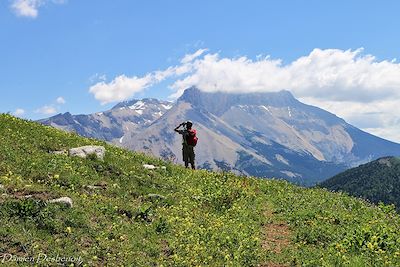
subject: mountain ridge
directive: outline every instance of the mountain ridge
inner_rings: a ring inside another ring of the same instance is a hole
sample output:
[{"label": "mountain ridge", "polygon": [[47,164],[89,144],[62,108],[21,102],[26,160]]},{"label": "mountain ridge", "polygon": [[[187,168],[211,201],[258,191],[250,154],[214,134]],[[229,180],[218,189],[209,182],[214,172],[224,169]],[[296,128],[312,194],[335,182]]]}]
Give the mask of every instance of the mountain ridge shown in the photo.
[{"label": "mountain ridge", "polygon": [[[175,103],[162,103],[155,99],[125,101],[114,106],[110,111],[116,113],[120,110],[130,110],[135,116],[142,119],[143,123],[136,123],[134,127],[123,130],[124,123],[106,125],[106,131],[116,133],[113,137],[101,138],[110,142],[130,149],[144,152],[177,162],[181,160],[181,140],[173,131],[174,126],[189,119],[193,121],[200,137],[196,150],[198,165],[203,168],[228,170],[247,175],[280,177],[299,184],[312,185],[334,175],[348,168],[381,156],[399,154],[400,145],[371,135],[356,128],[335,115],[322,109],[299,102],[289,91],[265,93],[231,94],[220,92],[206,93],[193,86],[187,89]],[[142,108],[143,101],[152,107],[152,114],[159,112],[157,116],[143,121],[144,114],[138,114],[137,108]],[[42,123],[61,128],[53,119],[41,120]],[[90,131],[87,136],[99,138]]]},{"label": "mountain ridge", "polygon": [[120,141],[123,136],[128,132],[132,134],[138,132],[143,127],[150,124],[155,120],[162,116],[167,110],[171,108],[171,102],[159,100],[152,98],[146,98],[141,100],[135,99],[119,103],[108,110],[86,115],[73,115],[68,112],[56,115],[47,119],[38,120],[40,123],[69,131],[73,131],[83,136],[97,138],[104,140],[117,145],[121,143]]},{"label": "mountain ridge", "polygon": [[326,188],[333,191],[341,191],[346,192],[350,195],[367,199],[376,204],[380,202],[387,204],[395,204],[398,211],[400,206],[400,158],[396,157],[383,157],[367,163],[366,163],[354,168],[349,169],[330,178],[318,185],[320,187]]},{"label": "mountain ridge", "polygon": [[286,90],[270,93],[229,93],[229,94],[222,92],[203,92],[195,87],[190,87],[184,91],[184,93],[179,97],[177,101],[184,101],[193,104],[193,106],[202,107],[208,111],[218,116],[219,116],[229,108],[234,105],[246,104],[249,105],[269,105],[273,106],[294,105],[301,102],[297,101],[290,92]]}]

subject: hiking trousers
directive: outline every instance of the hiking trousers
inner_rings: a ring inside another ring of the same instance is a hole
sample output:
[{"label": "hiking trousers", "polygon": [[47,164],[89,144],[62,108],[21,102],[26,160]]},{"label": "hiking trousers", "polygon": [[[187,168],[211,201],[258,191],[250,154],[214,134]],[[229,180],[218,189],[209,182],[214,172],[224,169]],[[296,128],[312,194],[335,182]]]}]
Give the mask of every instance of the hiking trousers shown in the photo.
[{"label": "hiking trousers", "polygon": [[188,166],[189,162],[192,166],[193,168],[195,159],[194,147],[186,144],[183,144],[182,152],[183,156],[183,161],[185,162],[185,166]]}]

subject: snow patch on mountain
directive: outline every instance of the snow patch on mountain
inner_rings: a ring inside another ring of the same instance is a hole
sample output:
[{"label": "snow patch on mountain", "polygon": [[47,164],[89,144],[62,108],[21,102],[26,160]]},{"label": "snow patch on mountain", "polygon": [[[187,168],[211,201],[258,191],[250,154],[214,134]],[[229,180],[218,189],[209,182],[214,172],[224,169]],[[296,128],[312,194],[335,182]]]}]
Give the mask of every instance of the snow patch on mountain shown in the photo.
[{"label": "snow patch on mountain", "polygon": [[275,158],[280,162],[285,164],[289,166],[290,165],[288,161],[289,160],[286,160],[283,156],[279,154],[275,154]]},{"label": "snow patch on mountain", "polygon": [[303,176],[300,174],[289,171],[282,171],[280,172],[291,178],[300,178]]},{"label": "snow patch on mountain", "polygon": [[259,106],[264,109],[269,113],[272,115],[272,113],[269,108],[264,105]]},{"label": "snow patch on mountain", "polygon": [[167,110],[171,109],[173,106],[173,104],[167,105],[161,104],[162,107]]},{"label": "snow patch on mountain", "polygon": [[132,105],[127,108],[129,108],[133,110],[142,110],[144,109],[146,105],[143,101],[140,100],[138,101]]}]

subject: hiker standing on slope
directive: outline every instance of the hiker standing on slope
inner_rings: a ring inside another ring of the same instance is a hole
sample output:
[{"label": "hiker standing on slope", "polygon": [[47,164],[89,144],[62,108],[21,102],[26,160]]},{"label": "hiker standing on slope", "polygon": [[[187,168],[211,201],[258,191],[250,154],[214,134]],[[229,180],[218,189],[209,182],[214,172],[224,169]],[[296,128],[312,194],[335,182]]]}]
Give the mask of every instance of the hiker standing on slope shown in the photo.
[{"label": "hiker standing on slope", "polygon": [[[185,164],[185,166],[187,169],[190,162],[192,169],[195,169],[195,164],[194,162],[195,158],[194,147],[196,146],[198,138],[196,136],[196,130],[192,128],[193,124],[191,121],[187,121],[182,123],[173,130],[182,135],[182,143],[183,149],[182,147],[183,160]],[[179,130],[179,129],[182,125],[184,128],[183,130]]]}]

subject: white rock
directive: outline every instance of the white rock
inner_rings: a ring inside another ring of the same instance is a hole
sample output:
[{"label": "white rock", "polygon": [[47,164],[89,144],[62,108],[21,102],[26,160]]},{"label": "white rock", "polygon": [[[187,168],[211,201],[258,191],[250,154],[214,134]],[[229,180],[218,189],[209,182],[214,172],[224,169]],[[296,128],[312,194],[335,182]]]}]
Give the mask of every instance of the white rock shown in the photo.
[{"label": "white rock", "polygon": [[72,208],[73,206],[73,202],[71,198],[67,197],[63,197],[55,199],[54,199],[47,201],[50,203],[57,203],[66,204],[67,206]]},{"label": "white rock", "polygon": [[81,146],[83,147],[71,148],[69,151],[69,155],[72,156],[77,156],[82,158],[86,158],[88,155],[95,154],[99,159],[103,160],[105,153],[105,148],[102,146]]},{"label": "white rock", "polygon": [[143,166],[145,169],[149,169],[152,170],[158,168],[156,166],[148,164],[143,164]]},{"label": "white rock", "polygon": [[387,158],[380,158],[378,161],[379,164],[385,165],[389,167],[393,166],[392,165],[390,161],[390,158],[386,157]]}]

